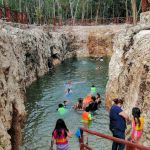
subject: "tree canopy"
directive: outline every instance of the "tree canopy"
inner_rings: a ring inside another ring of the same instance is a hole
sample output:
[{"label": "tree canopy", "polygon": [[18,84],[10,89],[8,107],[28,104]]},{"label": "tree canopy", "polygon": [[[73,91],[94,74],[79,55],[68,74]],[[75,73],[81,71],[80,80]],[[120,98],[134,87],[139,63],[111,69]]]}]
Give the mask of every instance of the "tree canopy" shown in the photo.
[{"label": "tree canopy", "polygon": [[[131,16],[132,14],[131,0],[0,0],[1,5],[6,5],[10,7],[12,8],[10,9],[16,10],[22,12],[27,12],[30,18],[31,19],[43,18],[41,17],[49,18],[58,17],[63,19],[64,20],[65,20],[69,18],[76,19],[87,19],[106,18],[120,17]],[[137,9],[139,13],[141,5],[140,7],[141,0],[136,0],[137,4]]]}]

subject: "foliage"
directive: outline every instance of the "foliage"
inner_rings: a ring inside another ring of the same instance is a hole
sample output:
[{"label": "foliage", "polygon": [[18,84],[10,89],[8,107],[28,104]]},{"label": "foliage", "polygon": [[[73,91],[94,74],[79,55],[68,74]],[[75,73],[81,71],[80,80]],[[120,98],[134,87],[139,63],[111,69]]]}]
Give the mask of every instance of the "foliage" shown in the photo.
[{"label": "foliage", "polygon": [[[131,16],[132,14],[131,0],[0,0],[0,4],[4,4],[9,6],[14,10],[23,11],[28,13],[28,16],[30,16],[30,20],[33,22],[44,17],[47,18],[59,17],[65,20],[69,18],[80,19],[94,19],[102,17],[106,18],[117,17],[124,17],[127,15]],[[140,1],[142,0],[136,0],[138,9],[139,11]]]}]

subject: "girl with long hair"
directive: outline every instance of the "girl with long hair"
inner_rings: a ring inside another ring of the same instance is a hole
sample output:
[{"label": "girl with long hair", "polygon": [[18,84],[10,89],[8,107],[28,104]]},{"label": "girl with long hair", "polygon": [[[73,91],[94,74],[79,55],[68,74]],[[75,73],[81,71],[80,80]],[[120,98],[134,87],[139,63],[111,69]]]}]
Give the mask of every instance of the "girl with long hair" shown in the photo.
[{"label": "girl with long hair", "polygon": [[144,118],[141,116],[141,112],[139,108],[138,107],[134,107],[132,110],[132,117],[133,115],[132,123],[131,138],[132,141],[136,143],[138,143],[142,135],[142,131],[144,122]]},{"label": "girl with long hair", "polygon": [[69,150],[68,141],[68,137],[71,137],[71,133],[69,129],[67,127],[63,119],[58,119],[56,123],[56,125],[52,133],[52,137],[51,142],[50,150],[53,150],[54,140],[56,141],[56,149],[59,150]]}]

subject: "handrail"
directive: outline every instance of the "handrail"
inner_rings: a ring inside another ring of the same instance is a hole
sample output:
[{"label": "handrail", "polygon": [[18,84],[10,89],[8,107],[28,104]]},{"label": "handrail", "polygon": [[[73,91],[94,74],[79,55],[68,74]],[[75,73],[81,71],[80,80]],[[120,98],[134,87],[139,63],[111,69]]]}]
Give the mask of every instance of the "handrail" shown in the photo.
[{"label": "handrail", "polygon": [[126,140],[121,139],[114,137],[113,137],[109,135],[103,134],[99,132],[97,132],[83,128],[84,127],[80,127],[81,133],[81,137],[79,141],[81,145],[80,146],[80,150],[82,150],[82,147],[84,150],[83,146],[85,145],[83,139],[83,132],[86,132],[93,135],[107,139],[115,142],[127,145],[132,147],[133,148],[138,148],[140,150],[150,150],[150,147],[146,147],[141,145],[130,142]]}]

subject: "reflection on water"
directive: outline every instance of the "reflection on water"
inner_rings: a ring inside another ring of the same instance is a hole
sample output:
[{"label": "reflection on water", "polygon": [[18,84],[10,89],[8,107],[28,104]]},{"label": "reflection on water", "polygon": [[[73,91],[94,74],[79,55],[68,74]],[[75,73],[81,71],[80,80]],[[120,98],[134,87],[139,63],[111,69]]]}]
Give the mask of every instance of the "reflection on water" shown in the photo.
[{"label": "reflection on water", "polygon": [[[56,110],[59,103],[64,102],[65,98],[64,94],[65,88],[64,84],[69,81],[76,82],[83,82],[79,84],[73,84],[72,87],[73,94],[72,95],[72,99],[69,104],[71,106],[76,102],[79,97],[84,97],[90,90],[91,85],[93,84],[97,87],[97,91],[101,94],[102,98],[102,104],[99,110],[95,116],[93,116],[93,122],[90,129],[97,131],[108,134],[110,134],[108,126],[109,121],[108,117],[108,113],[104,107],[104,93],[107,80],[108,66],[109,59],[105,58],[103,62],[92,60],[88,58],[81,59],[71,59],[65,60],[62,64],[58,66],[48,74],[44,76],[37,81],[32,84],[27,90],[27,98],[26,109],[28,113],[27,119],[24,126],[23,131],[23,148],[26,150],[48,150],[49,148],[52,130],[53,130],[57,119],[61,117]],[[63,117],[69,129],[71,129],[72,133],[75,133],[77,127],[82,126],[80,122],[81,117],[81,113],[75,112],[74,110],[70,109],[68,114]],[[110,141],[96,137],[89,136],[89,144],[96,150],[109,150],[111,145]],[[79,148],[77,140],[75,136],[69,140],[70,150],[78,150]],[[95,66],[99,66],[100,64],[101,68],[97,70]]]}]

